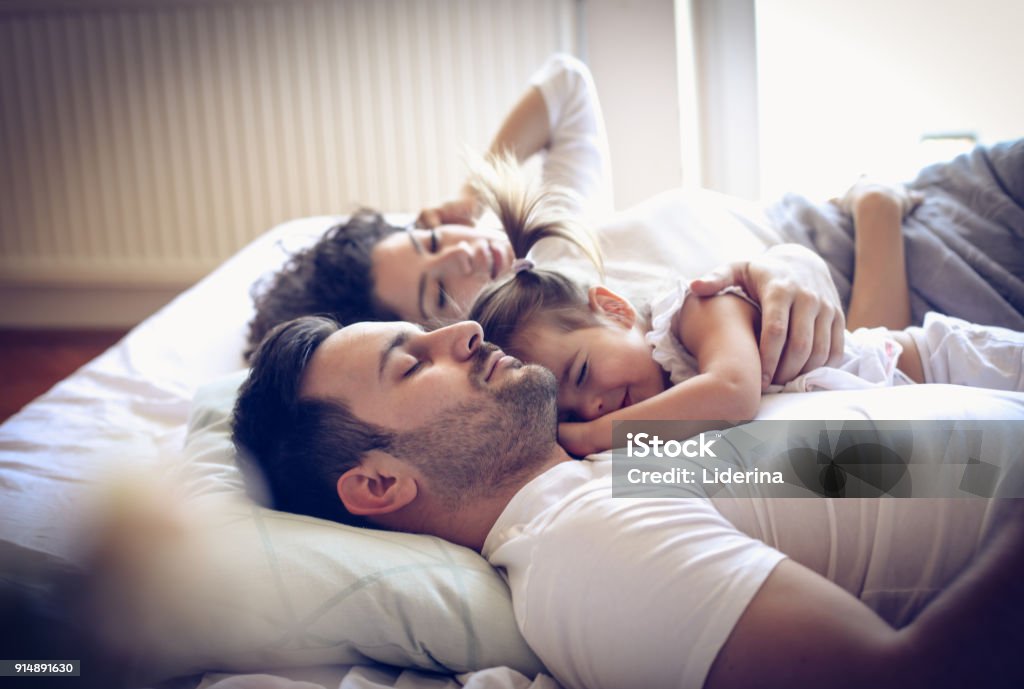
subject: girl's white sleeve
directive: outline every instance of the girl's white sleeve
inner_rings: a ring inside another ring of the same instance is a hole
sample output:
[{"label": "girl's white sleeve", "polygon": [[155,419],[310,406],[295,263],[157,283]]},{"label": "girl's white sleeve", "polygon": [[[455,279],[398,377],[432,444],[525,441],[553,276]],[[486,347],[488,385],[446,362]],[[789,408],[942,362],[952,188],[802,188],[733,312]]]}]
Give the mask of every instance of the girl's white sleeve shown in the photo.
[{"label": "girl's white sleeve", "polygon": [[571,188],[582,198],[582,212],[589,221],[605,219],[613,210],[612,184],[607,136],[596,89],[589,69],[579,60],[566,54],[555,54],[531,78],[530,83],[539,89],[547,107],[551,137],[543,165],[543,177],[545,182]]}]

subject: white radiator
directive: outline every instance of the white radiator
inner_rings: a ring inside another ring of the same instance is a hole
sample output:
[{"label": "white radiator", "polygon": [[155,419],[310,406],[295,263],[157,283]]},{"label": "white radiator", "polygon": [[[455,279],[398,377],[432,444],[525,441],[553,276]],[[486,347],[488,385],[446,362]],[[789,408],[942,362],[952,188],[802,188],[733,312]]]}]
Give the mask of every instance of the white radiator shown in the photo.
[{"label": "white radiator", "polygon": [[463,179],[462,145],[481,150],[537,65],[551,52],[574,50],[578,0],[318,0],[84,3],[83,9],[67,9],[70,3],[45,0],[0,8],[0,280],[11,285],[181,285],[195,280],[253,237],[286,219],[317,214],[346,213],[361,205],[408,212],[451,196]]}]

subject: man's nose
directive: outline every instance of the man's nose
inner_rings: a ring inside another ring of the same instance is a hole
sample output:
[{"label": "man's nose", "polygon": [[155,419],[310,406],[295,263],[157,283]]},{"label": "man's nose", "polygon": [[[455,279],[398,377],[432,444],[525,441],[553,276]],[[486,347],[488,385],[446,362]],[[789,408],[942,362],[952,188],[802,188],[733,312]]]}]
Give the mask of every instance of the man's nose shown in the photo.
[{"label": "man's nose", "polygon": [[437,355],[449,355],[457,361],[464,361],[470,359],[480,346],[483,341],[483,332],[481,326],[473,321],[462,321],[430,332],[424,336],[430,340],[430,345],[435,351]]}]

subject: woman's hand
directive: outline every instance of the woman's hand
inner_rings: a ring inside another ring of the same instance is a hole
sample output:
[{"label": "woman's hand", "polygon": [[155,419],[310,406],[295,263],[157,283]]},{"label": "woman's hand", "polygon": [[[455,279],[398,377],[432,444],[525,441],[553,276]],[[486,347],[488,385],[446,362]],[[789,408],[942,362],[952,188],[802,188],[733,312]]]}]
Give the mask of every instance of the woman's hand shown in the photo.
[{"label": "woman's hand", "polygon": [[426,208],[421,211],[416,221],[416,227],[434,228],[440,225],[453,224],[473,226],[481,211],[479,202],[473,193],[467,190],[460,197],[443,203],[436,207]]},{"label": "woman's hand", "polygon": [[[551,144],[551,133],[547,105],[539,88],[531,84],[505,117],[487,151],[487,156],[500,156],[511,152],[520,163]],[[416,225],[420,227],[431,228],[444,224],[457,224],[473,226],[484,210],[471,186],[467,184],[460,190],[459,197],[435,207],[423,209],[417,218]],[[572,97],[578,101],[582,95]]]},{"label": "woman's hand", "polygon": [[819,256],[799,245],[784,244],[772,247],[755,259],[727,264],[691,282],[690,287],[698,296],[712,296],[731,284],[738,286],[759,303],[761,310],[759,346],[763,389],[772,383],[784,384],[801,374],[824,365],[838,363],[843,353],[845,329],[845,319],[838,294],[825,263]]}]

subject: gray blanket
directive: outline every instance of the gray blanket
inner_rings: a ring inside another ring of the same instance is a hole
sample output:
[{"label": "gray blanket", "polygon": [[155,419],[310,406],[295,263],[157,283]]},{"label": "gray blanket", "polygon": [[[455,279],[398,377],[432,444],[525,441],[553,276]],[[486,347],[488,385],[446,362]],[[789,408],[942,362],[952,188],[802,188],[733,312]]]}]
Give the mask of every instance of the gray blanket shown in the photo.
[{"label": "gray blanket", "polygon": [[[927,311],[937,311],[973,321],[1024,331],[1024,139],[988,147],[980,147],[947,163],[939,163],[923,169],[909,187],[925,193],[925,200],[903,223],[913,319],[919,323]],[[769,208],[769,215],[788,240],[808,246],[826,259],[845,305],[849,298],[854,261],[853,222],[833,204],[818,204],[791,193]]]}]

